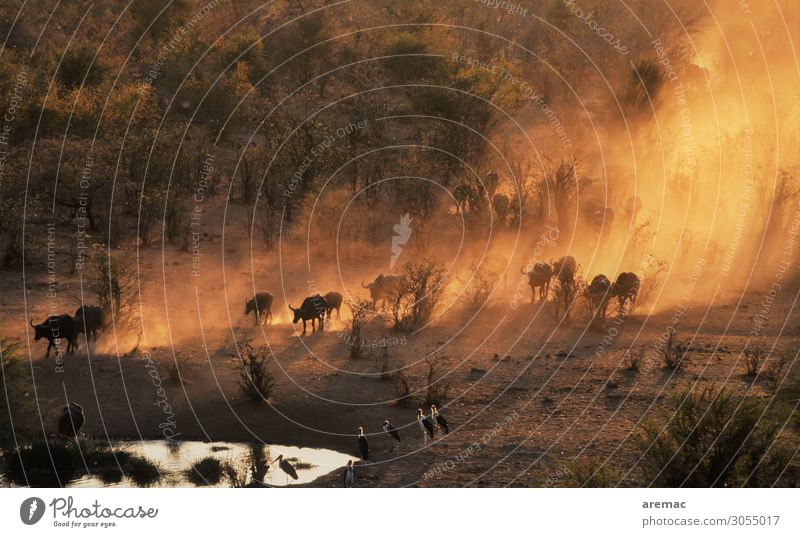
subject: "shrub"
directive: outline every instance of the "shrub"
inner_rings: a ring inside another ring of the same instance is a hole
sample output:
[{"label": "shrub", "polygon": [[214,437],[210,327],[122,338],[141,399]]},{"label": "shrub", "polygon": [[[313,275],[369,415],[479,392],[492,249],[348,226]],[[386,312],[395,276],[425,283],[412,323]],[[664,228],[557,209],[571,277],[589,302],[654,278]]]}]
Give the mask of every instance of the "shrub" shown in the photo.
[{"label": "shrub", "polygon": [[33,391],[32,381],[26,370],[23,359],[20,355],[18,342],[0,337],[0,378],[0,434],[0,450],[14,446],[18,442],[23,442],[34,436],[37,429],[41,432],[41,425],[38,420],[39,414],[37,407],[43,402],[27,395]]},{"label": "shrub", "polygon": [[557,486],[573,488],[611,488],[619,486],[623,479],[622,473],[602,458],[594,457],[582,457],[574,460],[569,463],[564,471],[564,478],[553,483]]},{"label": "shrub", "polygon": [[95,296],[98,305],[106,312],[113,312],[115,326],[133,326],[135,319],[134,315],[138,308],[139,286],[135,270],[130,263],[123,261],[121,257],[113,254],[101,244],[93,244],[91,252],[90,263],[93,270],[92,278],[89,282],[88,287]]},{"label": "shrub", "polygon": [[791,451],[787,449],[780,435],[783,420],[778,417],[773,409],[752,398],[735,396],[726,389],[716,392],[711,386],[698,391],[686,391],[672,400],[672,412],[665,412],[660,419],[650,419],[643,424],[635,442],[641,453],[640,465],[646,481],[642,486],[675,487],[711,487],[772,486],[790,479],[797,479],[789,474],[781,475],[791,459]]},{"label": "shrub", "polygon": [[176,354],[174,360],[168,360],[166,364],[167,376],[170,381],[174,384],[186,383],[190,381],[194,368],[194,364],[191,360],[180,354]]},{"label": "shrub", "polygon": [[389,380],[391,378],[391,374],[389,372],[389,357],[388,346],[384,346],[381,350],[380,356],[376,356],[375,361],[376,368],[380,374],[380,380],[385,381]]},{"label": "shrub", "polygon": [[348,305],[351,311],[351,319],[349,325],[349,330],[346,339],[350,347],[350,357],[354,359],[360,359],[364,357],[364,350],[362,333],[362,329],[369,319],[372,314],[372,306],[369,300],[359,298],[352,301],[348,301]]},{"label": "shrub", "polygon": [[765,380],[768,387],[772,393],[775,393],[784,383],[788,374],[789,358],[788,356],[784,355],[777,357],[773,355],[766,361],[765,366],[762,370],[761,375]]},{"label": "shrub", "polygon": [[396,404],[399,406],[403,406],[409,403],[410,401],[411,388],[409,380],[405,373],[401,370],[396,370],[391,376],[393,383],[393,387]]},{"label": "shrub", "polygon": [[687,347],[675,343],[675,331],[670,331],[670,332],[668,337],[660,351],[665,367],[677,371],[683,368],[685,356],[687,351]]},{"label": "shrub", "polygon": [[474,263],[470,265],[470,276],[467,282],[461,282],[464,286],[462,297],[470,308],[474,310],[478,310],[486,305],[492,293],[497,278],[497,274],[491,271],[486,270]]},{"label": "shrub", "polygon": [[425,262],[417,263],[409,262],[405,264],[398,293],[392,305],[392,315],[394,328],[404,330],[416,328],[429,321],[442,299],[448,280],[445,267],[442,263],[433,260]]},{"label": "shrub", "polygon": [[269,349],[265,346],[256,348],[247,343],[242,345],[240,355],[234,357],[240,359],[235,365],[239,376],[238,383],[243,393],[248,399],[256,401],[261,400],[266,401],[271,395],[274,390],[276,383],[274,376],[267,368],[267,363],[269,359]]},{"label": "shrub", "polygon": [[432,356],[425,359],[426,367],[426,393],[424,403],[425,406],[435,405],[440,406],[446,398],[449,390],[450,384],[441,377],[439,366],[442,360],[439,356]]},{"label": "shrub", "polygon": [[218,459],[208,456],[192,464],[190,468],[185,471],[186,476],[189,481],[196,486],[215,485],[219,483],[223,476],[224,472],[224,465]]},{"label": "shrub", "polygon": [[165,471],[160,465],[143,457],[131,456],[124,466],[123,470],[127,477],[133,481],[137,486],[144,487],[157,483],[161,480]]},{"label": "shrub", "polygon": [[746,370],[746,375],[753,377],[757,376],[761,369],[765,356],[764,350],[760,347],[753,347],[755,348],[748,349],[744,351],[745,364]]}]

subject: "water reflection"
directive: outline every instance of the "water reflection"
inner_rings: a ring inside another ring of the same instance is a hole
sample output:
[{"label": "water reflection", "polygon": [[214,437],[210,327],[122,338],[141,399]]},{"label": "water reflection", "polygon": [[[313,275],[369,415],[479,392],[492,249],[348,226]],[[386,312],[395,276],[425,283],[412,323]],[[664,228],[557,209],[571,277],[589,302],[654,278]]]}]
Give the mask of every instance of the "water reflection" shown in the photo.
[{"label": "water reflection", "polygon": [[[122,450],[138,457],[143,457],[157,463],[162,470],[163,478],[152,486],[171,487],[215,486],[219,487],[264,485],[273,486],[286,486],[287,476],[274,464],[270,465],[280,454],[295,467],[298,475],[298,480],[289,479],[289,484],[306,484],[345,465],[351,456],[329,450],[288,446],[221,442],[209,443],[197,441],[172,442],[164,440],[147,440],[138,442],[114,441],[110,446],[116,450]],[[71,481],[68,487],[127,487],[138,486],[132,478],[113,468],[106,471],[96,473]],[[221,467],[223,473],[214,475],[214,468],[218,472]]]}]

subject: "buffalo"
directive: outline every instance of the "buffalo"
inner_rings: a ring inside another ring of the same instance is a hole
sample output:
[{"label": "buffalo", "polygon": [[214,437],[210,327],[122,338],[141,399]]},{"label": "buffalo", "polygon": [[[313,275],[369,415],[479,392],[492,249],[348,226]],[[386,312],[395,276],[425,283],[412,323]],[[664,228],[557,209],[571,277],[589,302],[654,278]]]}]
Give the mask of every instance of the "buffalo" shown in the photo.
[{"label": "buffalo", "polygon": [[245,315],[247,315],[251,312],[254,312],[255,321],[255,325],[264,324],[268,318],[271,324],[272,320],[272,314],[271,310],[273,302],[273,296],[268,292],[262,292],[256,294],[253,299],[246,299],[245,310]]},{"label": "buffalo", "polygon": [[526,272],[523,266],[521,273],[527,276],[529,285],[532,293],[531,302],[536,301],[536,289],[539,289],[539,301],[545,301],[548,295],[550,282],[553,276],[553,269],[548,263],[537,262]]},{"label": "buffalo", "polygon": [[315,321],[319,320],[319,327],[320,331],[324,331],[324,318],[327,308],[327,304],[324,298],[318,294],[306,298],[303,302],[300,308],[296,309],[289,305],[290,310],[294,313],[293,325],[302,320],[303,322],[303,330],[302,335],[306,334],[306,325],[309,320],[312,322],[312,332],[316,330],[315,325]]},{"label": "buffalo", "polygon": [[326,303],[326,317],[331,318],[331,313],[335,308],[337,315],[337,319],[340,319],[340,309],[342,304],[343,298],[341,294],[332,290],[331,292],[326,293],[323,297]]},{"label": "buffalo", "polygon": [[44,338],[50,341],[44,358],[48,358],[52,347],[56,347],[56,352],[58,353],[60,345],[55,343],[56,340],[65,339],[67,342],[67,348],[65,354],[71,354],[74,350],[76,346],[76,331],[73,317],[67,314],[63,314],[55,316],[51,316],[42,323],[34,326],[32,319],[29,324],[34,328],[35,332],[34,340],[37,341]]},{"label": "buffalo", "polygon": [[631,272],[622,272],[618,277],[612,288],[612,295],[618,298],[620,311],[624,310],[625,303],[629,300],[631,304],[631,308],[635,307],[636,300],[641,282],[639,277],[635,274]]},{"label": "buffalo", "polygon": [[371,297],[373,310],[380,301],[385,305],[387,301],[391,301],[395,299],[400,290],[401,278],[391,275],[385,276],[381,273],[371,284],[364,284],[362,280],[362,287],[369,289]]},{"label": "buffalo", "polygon": [[599,274],[593,278],[586,291],[594,315],[599,317],[603,324],[605,321],[608,303],[612,295],[612,285],[609,279],[604,274]]},{"label": "buffalo", "polygon": [[104,331],[106,324],[106,319],[104,310],[100,306],[82,305],[76,310],[74,318],[75,334],[76,338],[80,333],[85,333],[87,345],[92,337],[96,341],[98,331]]},{"label": "buffalo", "polygon": [[553,274],[563,286],[571,286],[575,282],[574,278],[577,271],[577,264],[574,257],[568,255],[558,259],[557,261],[551,263],[553,271]]}]

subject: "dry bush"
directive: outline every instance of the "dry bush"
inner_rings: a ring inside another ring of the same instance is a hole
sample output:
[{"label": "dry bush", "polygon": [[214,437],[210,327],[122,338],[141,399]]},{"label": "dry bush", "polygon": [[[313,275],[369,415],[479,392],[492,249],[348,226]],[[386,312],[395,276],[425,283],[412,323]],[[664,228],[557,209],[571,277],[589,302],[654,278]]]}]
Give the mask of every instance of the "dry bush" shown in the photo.
[{"label": "dry bush", "polygon": [[432,356],[425,359],[426,367],[426,392],[425,399],[423,403],[425,407],[433,405],[441,406],[446,398],[450,387],[450,383],[441,378],[440,369],[442,358],[438,356]]},{"label": "dry bush", "polygon": [[99,306],[106,312],[111,312],[116,329],[127,327],[133,327],[137,325],[137,314],[139,310],[139,283],[136,277],[135,267],[125,260],[121,254],[113,254],[103,246],[99,244],[93,244],[89,260],[92,268],[92,278],[88,283],[88,288],[94,295]]},{"label": "dry bush", "polygon": [[444,265],[440,262],[433,260],[417,263],[409,262],[404,265],[399,291],[391,307],[393,327],[398,330],[409,330],[421,326],[430,319],[443,298],[448,281]]},{"label": "dry bush", "polygon": [[351,313],[351,319],[349,323],[349,329],[345,339],[350,347],[350,357],[354,359],[360,359],[364,357],[364,349],[362,333],[362,329],[369,320],[373,313],[371,301],[362,298],[358,298],[347,302]]},{"label": "dry bush", "polygon": [[188,383],[193,375],[194,369],[194,363],[186,357],[180,354],[177,354],[173,360],[167,360],[166,365],[167,377],[173,384]]},{"label": "dry bush", "polygon": [[647,260],[643,265],[643,272],[641,276],[641,281],[637,296],[637,305],[647,304],[657,290],[661,285],[668,271],[668,264],[664,261],[649,255]]},{"label": "dry bush", "polygon": [[389,357],[388,346],[382,347],[380,356],[375,356],[375,362],[376,368],[380,374],[380,379],[383,381],[388,381],[392,376],[389,372],[390,367],[389,364]]},{"label": "dry bush", "polygon": [[676,371],[681,370],[684,364],[687,347],[675,342],[675,332],[674,330],[670,332],[668,337],[660,351],[665,367]]},{"label": "dry bush", "polygon": [[611,488],[618,487],[623,479],[623,473],[602,458],[598,457],[583,457],[574,460],[567,464],[564,470],[564,479],[554,481],[553,486],[572,488]]},{"label": "dry bush", "polygon": [[487,271],[474,263],[469,266],[471,274],[466,282],[460,281],[464,287],[462,296],[465,301],[472,310],[478,310],[487,305],[488,301],[492,294],[497,277],[497,273]]},{"label": "dry bush", "polygon": [[746,374],[748,376],[755,377],[759,374],[762,365],[765,359],[765,353],[763,348],[759,347],[754,347],[744,351]]},{"label": "dry bush", "polygon": [[780,433],[786,418],[775,407],[754,398],[739,397],[724,389],[716,393],[711,386],[701,390],[683,392],[672,400],[672,409],[665,411],[659,419],[650,419],[644,423],[634,442],[641,451],[640,465],[644,480],[640,486],[670,487],[754,487],[790,485],[796,476],[786,470],[792,458],[793,449],[789,449]]},{"label": "dry bush", "polygon": [[787,378],[789,366],[789,356],[785,355],[777,357],[774,354],[766,360],[765,366],[759,375],[765,379],[768,389],[773,393],[777,392]]},{"label": "dry bush", "polygon": [[253,347],[248,342],[241,346],[239,355],[232,355],[239,360],[234,365],[238,375],[237,381],[243,394],[249,399],[255,401],[266,401],[272,394],[276,385],[275,376],[266,368],[270,357],[268,346]]},{"label": "dry bush", "polygon": [[393,388],[395,400],[398,406],[406,406],[410,401],[411,387],[410,382],[406,374],[401,370],[399,369],[390,375],[393,382]]}]

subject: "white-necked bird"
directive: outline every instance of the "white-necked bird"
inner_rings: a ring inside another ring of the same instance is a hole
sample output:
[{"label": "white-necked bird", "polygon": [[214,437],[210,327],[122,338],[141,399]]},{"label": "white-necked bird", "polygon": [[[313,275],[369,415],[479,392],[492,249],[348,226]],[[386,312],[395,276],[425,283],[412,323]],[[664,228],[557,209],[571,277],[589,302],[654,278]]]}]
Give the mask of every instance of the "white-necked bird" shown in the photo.
[{"label": "white-necked bird", "polygon": [[382,428],[386,433],[399,443],[401,442],[401,438],[397,429],[392,425],[388,419],[384,421]]},{"label": "white-necked bird", "polygon": [[432,440],[435,433],[433,425],[429,419],[424,415],[421,409],[418,409],[417,415],[417,419],[419,426],[423,433],[423,437],[425,444],[429,435]]},{"label": "white-necked bird", "polygon": [[367,439],[364,434],[363,427],[359,427],[358,447],[361,454],[362,460],[369,460],[369,444]]},{"label": "white-necked bird", "polygon": [[438,426],[440,428],[447,434],[449,433],[449,426],[447,421],[438,411],[436,405],[431,405],[431,417],[435,422]]},{"label": "white-necked bird", "polygon": [[343,483],[345,488],[352,488],[354,484],[354,471],[353,460],[349,460],[343,472]]}]

